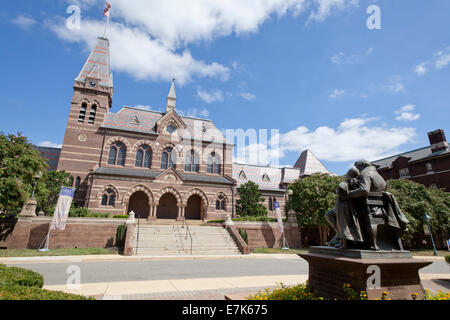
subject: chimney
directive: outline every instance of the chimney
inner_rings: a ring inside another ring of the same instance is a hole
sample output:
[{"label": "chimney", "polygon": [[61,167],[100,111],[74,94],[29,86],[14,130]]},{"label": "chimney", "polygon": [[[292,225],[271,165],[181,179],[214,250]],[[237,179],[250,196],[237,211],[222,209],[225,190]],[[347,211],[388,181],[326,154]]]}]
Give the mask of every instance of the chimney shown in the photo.
[{"label": "chimney", "polygon": [[432,153],[439,152],[439,151],[448,150],[449,148],[445,135],[444,130],[440,129],[436,130],[428,133],[429,141],[430,141],[431,149]]}]

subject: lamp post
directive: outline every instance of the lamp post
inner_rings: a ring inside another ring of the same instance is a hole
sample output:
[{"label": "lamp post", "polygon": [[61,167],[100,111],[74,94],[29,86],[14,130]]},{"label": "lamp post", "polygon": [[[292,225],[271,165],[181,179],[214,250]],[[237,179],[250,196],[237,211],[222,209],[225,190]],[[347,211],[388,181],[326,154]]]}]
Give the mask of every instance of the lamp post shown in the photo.
[{"label": "lamp post", "polygon": [[289,203],[290,209],[294,209],[292,207],[292,202],[293,190],[291,189],[289,189],[287,193],[288,193],[289,201]]},{"label": "lamp post", "polygon": [[426,213],[425,212],[424,218],[427,223],[429,232],[430,234],[432,244],[434,252],[434,256],[438,256],[438,255],[434,241],[433,235],[432,232],[430,223],[431,217]]},{"label": "lamp post", "polygon": [[42,172],[39,171],[34,177],[35,179],[35,184],[34,184],[31,198],[34,199],[35,191],[37,184],[39,180],[42,176]]}]

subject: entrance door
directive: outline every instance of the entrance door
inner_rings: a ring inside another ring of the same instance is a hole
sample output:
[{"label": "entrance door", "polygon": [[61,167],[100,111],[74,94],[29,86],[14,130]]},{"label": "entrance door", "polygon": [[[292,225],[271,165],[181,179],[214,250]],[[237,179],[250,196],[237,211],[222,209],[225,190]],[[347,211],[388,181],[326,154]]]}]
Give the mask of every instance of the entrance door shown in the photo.
[{"label": "entrance door", "polygon": [[202,211],[202,200],[200,196],[195,194],[189,198],[187,202],[187,206],[185,210],[185,218],[188,219],[201,219],[202,217],[201,213]]},{"label": "entrance door", "polygon": [[133,210],[136,218],[142,218],[146,219],[149,217],[150,209],[149,203],[149,199],[145,192],[139,191],[138,191],[131,196],[129,200],[128,211],[129,214]]},{"label": "entrance door", "polygon": [[178,212],[177,201],[176,197],[172,194],[170,193],[166,193],[160,198],[156,216],[157,216],[157,219],[176,219],[178,216]]}]

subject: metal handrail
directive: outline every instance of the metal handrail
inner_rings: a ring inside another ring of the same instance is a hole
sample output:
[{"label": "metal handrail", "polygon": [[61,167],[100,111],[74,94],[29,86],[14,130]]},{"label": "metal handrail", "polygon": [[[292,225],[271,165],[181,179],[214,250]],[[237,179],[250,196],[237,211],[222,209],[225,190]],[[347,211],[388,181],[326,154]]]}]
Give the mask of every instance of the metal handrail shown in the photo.
[{"label": "metal handrail", "polygon": [[193,238],[192,237],[189,227],[188,223],[187,223],[185,218],[184,217],[182,224],[182,226],[183,228],[185,224],[186,226],[186,234],[185,238],[187,241],[187,236],[189,235],[191,241],[190,250],[190,254],[192,255]]},{"label": "metal handrail", "polygon": [[140,225],[140,215],[138,215],[138,223],[137,234],[136,245],[136,249],[135,253],[137,256],[138,251],[139,241]]}]

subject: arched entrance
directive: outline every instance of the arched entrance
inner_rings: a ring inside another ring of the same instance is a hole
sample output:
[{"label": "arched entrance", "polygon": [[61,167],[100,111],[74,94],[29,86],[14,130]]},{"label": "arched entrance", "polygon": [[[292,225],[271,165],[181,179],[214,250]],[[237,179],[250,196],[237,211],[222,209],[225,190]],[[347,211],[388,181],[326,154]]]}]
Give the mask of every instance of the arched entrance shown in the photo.
[{"label": "arched entrance", "polygon": [[202,215],[203,205],[202,200],[200,196],[196,194],[194,194],[189,198],[187,202],[187,206],[185,210],[185,219],[202,219]]},{"label": "arched entrance", "polygon": [[129,199],[128,210],[128,214],[129,212],[134,211],[136,219],[137,218],[143,218],[145,219],[149,217],[150,211],[149,199],[146,193],[142,191],[136,191],[138,192],[133,193],[131,197]]},{"label": "arched entrance", "polygon": [[172,193],[166,193],[160,198],[158,207],[156,215],[157,219],[177,219],[178,215],[177,199],[176,198]]}]

